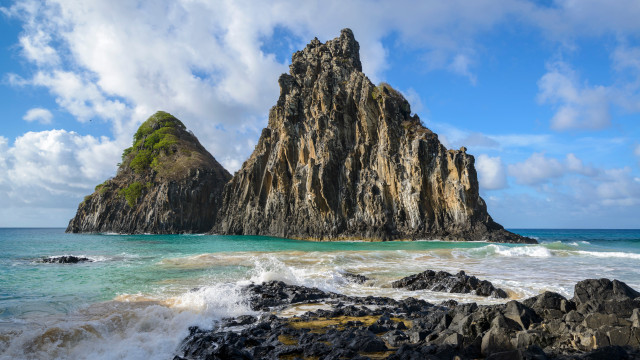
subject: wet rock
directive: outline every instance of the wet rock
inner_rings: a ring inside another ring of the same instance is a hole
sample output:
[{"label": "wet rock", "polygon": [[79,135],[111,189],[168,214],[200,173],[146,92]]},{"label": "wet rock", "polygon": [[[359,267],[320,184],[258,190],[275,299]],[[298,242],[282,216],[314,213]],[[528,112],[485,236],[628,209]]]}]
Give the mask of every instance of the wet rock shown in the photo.
[{"label": "wet rock", "polygon": [[54,256],[43,258],[39,261],[42,263],[50,263],[71,264],[75,264],[85,262],[93,262],[93,260],[89,258],[85,257],[69,255],[66,255],[62,256]]},{"label": "wet rock", "polygon": [[[190,329],[190,334],[178,350],[176,359],[184,360],[233,358],[278,359],[312,358],[333,359],[357,359],[374,358],[403,359],[547,359],[640,359],[640,328],[633,326],[638,314],[636,310],[627,318],[610,313],[591,312],[586,315],[571,309],[571,304],[558,294],[545,293],[521,302],[515,301],[496,305],[458,304],[452,308],[436,306],[413,299],[399,301],[378,297],[353,297],[277,282],[270,282],[258,285],[249,285],[246,290],[264,313],[258,317],[242,316],[222,323],[213,330]],[[268,312],[272,310],[267,304],[289,305],[296,296],[317,298],[333,308],[306,313],[294,318],[283,318]],[[540,316],[546,311],[567,312],[562,316]]]},{"label": "wet rock", "polygon": [[507,293],[503,290],[495,287],[489,281],[481,280],[474,276],[466,275],[464,271],[460,271],[458,274],[454,275],[444,271],[439,271],[427,270],[421,273],[403,278],[392,283],[393,288],[406,288],[409,290],[426,290],[456,293],[473,293],[480,296],[489,296],[501,298],[507,298]]},{"label": "wet rock", "polygon": [[347,272],[341,273],[344,278],[351,282],[362,284],[368,280],[369,280],[366,276]]}]

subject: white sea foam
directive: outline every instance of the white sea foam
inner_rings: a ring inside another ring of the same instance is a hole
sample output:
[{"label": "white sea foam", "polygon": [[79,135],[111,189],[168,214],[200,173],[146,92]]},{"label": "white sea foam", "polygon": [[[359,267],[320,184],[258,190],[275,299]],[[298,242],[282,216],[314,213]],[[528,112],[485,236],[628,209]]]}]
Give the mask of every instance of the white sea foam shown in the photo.
[{"label": "white sea foam", "polygon": [[535,257],[544,258],[553,256],[552,251],[541,245],[531,245],[511,247],[500,245],[491,244],[481,248],[470,249],[469,251],[476,254],[497,255],[507,257]]},{"label": "white sea foam", "polygon": [[636,253],[618,252],[606,252],[584,251],[576,251],[576,253],[581,255],[602,258],[621,258],[636,259],[640,260],[640,254]]},{"label": "white sea foam", "polygon": [[253,313],[244,302],[236,284],[216,284],[167,299],[155,299],[138,295],[121,295],[116,300],[97,304],[69,316],[47,319],[46,326],[31,324],[11,333],[0,333],[0,338],[9,337],[7,347],[0,355],[0,359],[25,358],[88,359],[138,359],[171,358],[181,342],[188,334],[188,328],[195,325],[204,328],[211,328],[216,320],[226,317]]}]

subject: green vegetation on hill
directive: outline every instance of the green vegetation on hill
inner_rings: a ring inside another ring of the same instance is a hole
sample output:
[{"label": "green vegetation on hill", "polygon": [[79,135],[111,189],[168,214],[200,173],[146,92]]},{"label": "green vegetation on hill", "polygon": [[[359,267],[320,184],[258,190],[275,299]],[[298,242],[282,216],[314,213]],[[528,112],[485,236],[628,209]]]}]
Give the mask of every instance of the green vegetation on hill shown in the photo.
[{"label": "green vegetation on hill", "polygon": [[172,115],[162,111],[158,111],[141,125],[134,136],[132,147],[125,149],[122,156],[123,165],[130,167],[135,173],[143,173],[151,168],[159,167],[159,156],[166,155],[177,151],[177,145],[179,141],[179,131],[187,131],[183,123]]},{"label": "green vegetation on hill", "polygon": [[142,195],[143,185],[137,181],[124,188],[119,190],[118,194],[125,197],[129,206],[132,208],[137,204],[138,198]]}]

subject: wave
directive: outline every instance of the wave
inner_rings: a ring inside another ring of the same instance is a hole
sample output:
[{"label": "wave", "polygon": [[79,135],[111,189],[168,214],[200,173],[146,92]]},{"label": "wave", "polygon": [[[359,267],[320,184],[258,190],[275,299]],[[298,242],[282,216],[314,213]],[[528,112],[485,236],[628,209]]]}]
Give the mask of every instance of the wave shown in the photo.
[{"label": "wave", "polygon": [[537,257],[544,258],[553,256],[553,252],[546,247],[541,245],[535,245],[519,246],[513,247],[502,245],[491,244],[484,247],[465,250],[472,255],[495,255],[509,257]]},{"label": "wave", "polygon": [[173,297],[163,299],[150,296],[124,294],[111,301],[95,304],[79,312],[61,317],[47,319],[45,327],[38,322],[7,332],[0,331],[0,345],[6,339],[6,346],[0,349],[0,358],[113,359],[171,358],[181,342],[188,334],[190,325],[208,329],[212,328],[217,321],[225,317],[233,317],[245,314],[254,314],[244,300],[236,284],[219,284],[208,286]]},{"label": "wave", "polygon": [[640,254],[636,253],[616,252],[606,252],[584,251],[576,251],[577,254],[595,257],[604,258],[621,258],[636,259],[640,260]]}]

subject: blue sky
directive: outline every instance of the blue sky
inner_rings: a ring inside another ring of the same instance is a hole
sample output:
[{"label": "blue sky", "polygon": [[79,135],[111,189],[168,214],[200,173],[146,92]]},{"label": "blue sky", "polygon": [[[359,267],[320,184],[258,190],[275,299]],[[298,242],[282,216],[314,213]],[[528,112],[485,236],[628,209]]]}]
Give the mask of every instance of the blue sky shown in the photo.
[{"label": "blue sky", "polygon": [[167,110],[182,119],[208,149],[230,172],[236,171],[252,151],[278,94],[277,76],[287,71],[291,55],[315,36],[324,41],[336,37],[344,26],[351,28],[360,44],[364,71],[375,84],[383,80],[403,92],[427,127],[435,131],[449,149],[464,146],[475,156],[482,194],[494,219],[509,228],[640,228],[640,21],[640,2],[627,0],[613,2],[590,0],[541,1],[507,0],[395,2],[375,1],[333,1],[311,2],[285,1],[165,1],[133,2],[124,0],[82,2],[60,1],[0,1],[0,105],[3,114],[0,132],[0,226],[65,226],[83,197],[115,172],[122,150],[127,147],[137,126],[156,110]]}]

